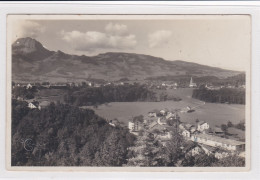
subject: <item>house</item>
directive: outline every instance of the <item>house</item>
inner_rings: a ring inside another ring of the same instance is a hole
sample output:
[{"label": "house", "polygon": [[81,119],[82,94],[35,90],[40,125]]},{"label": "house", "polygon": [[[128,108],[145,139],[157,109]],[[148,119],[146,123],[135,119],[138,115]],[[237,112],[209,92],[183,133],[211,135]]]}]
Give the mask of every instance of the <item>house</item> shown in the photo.
[{"label": "house", "polygon": [[179,129],[184,130],[185,130],[185,125],[186,124],[182,123],[180,124],[179,125]]},{"label": "house", "polygon": [[150,132],[155,135],[153,136],[162,140],[166,140],[171,138],[171,134],[169,130],[164,126],[162,126],[157,123],[157,124],[154,125],[149,128],[149,132]]},{"label": "house", "polygon": [[189,138],[191,133],[189,133],[191,132],[185,129],[182,131],[182,135],[185,137]]},{"label": "house", "polygon": [[204,152],[202,148],[198,146],[194,147],[192,150],[191,148],[191,152],[192,156],[194,156]]},{"label": "house", "polygon": [[25,99],[22,97],[18,96],[17,99],[19,101],[23,101]]},{"label": "house", "polygon": [[128,126],[128,127],[131,133],[133,130],[133,132],[137,132],[143,129],[144,128],[144,124],[141,122],[137,120],[131,120],[133,121],[129,121]]},{"label": "house", "polygon": [[32,109],[39,109],[40,111],[41,107],[39,106],[39,102],[35,101],[31,102],[28,104],[28,106],[31,110]]},{"label": "house", "polygon": [[109,125],[113,126],[114,127],[119,124],[119,121],[116,119],[112,119],[114,120],[109,120]]},{"label": "house", "polygon": [[164,116],[166,115],[167,111],[165,109],[161,109],[163,110],[160,110],[160,114]]},{"label": "house", "polygon": [[215,158],[220,159],[226,157],[230,155],[230,152],[227,151],[219,148],[218,147],[214,147],[206,145],[201,145],[201,147],[207,155],[213,154]]},{"label": "house", "polygon": [[219,151],[221,152],[215,152],[215,156],[214,154],[215,158],[220,159],[227,157],[230,155],[229,153],[224,151]]},{"label": "house", "polygon": [[155,112],[148,112],[148,116],[151,117],[157,117],[157,113]]},{"label": "house", "polygon": [[206,85],[205,88],[209,90],[218,90],[222,88],[220,87],[214,86],[208,85],[210,86]]},{"label": "house", "polygon": [[244,151],[245,149],[245,142],[238,141],[230,139],[222,138],[217,136],[205,134],[193,134],[191,137],[191,139],[192,141],[200,143],[206,145],[214,147],[219,147],[223,149],[225,149],[231,151]]},{"label": "house", "polygon": [[186,124],[185,127],[185,129],[190,131],[192,133],[196,131],[196,127],[195,126],[190,124]]},{"label": "house", "polygon": [[193,156],[194,156],[203,152],[205,151],[197,144],[192,141],[187,141],[184,145],[183,149],[182,150],[186,155],[189,154]]},{"label": "house", "polygon": [[196,131],[196,127],[195,126],[188,123],[181,123],[179,126],[180,129],[184,131],[185,130],[189,131],[190,133],[194,133]]},{"label": "house", "polygon": [[199,131],[203,131],[209,129],[209,124],[208,123],[203,121],[199,121],[197,125],[197,130]]},{"label": "house", "polygon": [[158,121],[158,124],[162,125],[166,125],[167,123],[167,122],[166,118],[162,117],[159,117],[157,123]]},{"label": "house", "polygon": [[197,84],[193,82],[192,76],[190,82],[189,87],[192,88],[197,87]]},{"label": "house", "polygon": [[28,85],[27,83],[26,89],[31,89],[33,86],[29,83]]},{"label": "house", "polygon": [[95,83],[90,82],[89,81],[88,86],[92,87],[94,84]]},{"label": "house", "polygon": [[167,111],[166,119],[172,119],[176,118],[176,113],[168,112]]}]

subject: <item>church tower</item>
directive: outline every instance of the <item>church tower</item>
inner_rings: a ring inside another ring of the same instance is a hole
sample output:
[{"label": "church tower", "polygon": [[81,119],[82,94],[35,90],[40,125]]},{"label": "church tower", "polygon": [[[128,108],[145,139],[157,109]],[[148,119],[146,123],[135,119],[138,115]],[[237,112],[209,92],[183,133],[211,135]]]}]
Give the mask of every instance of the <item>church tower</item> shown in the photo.
[{"label": "church tower", "polygon": [[197,87],[196,83],[194,83],[192,77],[191,78],[190,82],[189,87],[194,88],[192,87]]}]

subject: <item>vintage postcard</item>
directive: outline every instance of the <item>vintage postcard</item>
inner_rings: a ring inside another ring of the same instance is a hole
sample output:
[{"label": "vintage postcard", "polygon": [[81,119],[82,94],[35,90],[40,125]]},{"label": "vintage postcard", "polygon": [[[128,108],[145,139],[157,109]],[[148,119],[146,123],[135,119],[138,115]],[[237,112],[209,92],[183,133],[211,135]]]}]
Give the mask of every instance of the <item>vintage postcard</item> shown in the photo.
[{"label": "vintage postcard", "polygon": [[8,15],[7,20],[7,65],[7,128],[6,157],[8,170],[69,170],[92,171],[236,171],[247,171],[250,167],[250,128],[251,34],[251,17],[247,15]]}]

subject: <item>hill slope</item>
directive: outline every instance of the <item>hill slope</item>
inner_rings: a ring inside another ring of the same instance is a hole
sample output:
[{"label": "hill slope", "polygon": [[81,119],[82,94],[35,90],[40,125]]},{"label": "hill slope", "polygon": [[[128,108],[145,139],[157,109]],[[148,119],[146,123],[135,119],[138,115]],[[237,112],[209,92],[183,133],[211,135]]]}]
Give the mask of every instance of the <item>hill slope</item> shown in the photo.
[{"label": "hill slope", "polygon": [[39,42],[31,38],[19,38],[12,46],[12,70],[13,80],[18,81],[68,81],[66,80],[80,81],[91,78],[97,79],[116,80],[126,77],[129,79],[143,79],[148,77],[167,76],[175,76],[188,74],[194,76],[206,76],[210,75],[222,78],[236,75],[242,72],[228,70],[182,61],[167,61],[161,58],[146,55],[129,53],[116,53],[110,52],[91,57],[82,55],[83,56],[70,55],[60,51],[55,52],[47,49]]}]

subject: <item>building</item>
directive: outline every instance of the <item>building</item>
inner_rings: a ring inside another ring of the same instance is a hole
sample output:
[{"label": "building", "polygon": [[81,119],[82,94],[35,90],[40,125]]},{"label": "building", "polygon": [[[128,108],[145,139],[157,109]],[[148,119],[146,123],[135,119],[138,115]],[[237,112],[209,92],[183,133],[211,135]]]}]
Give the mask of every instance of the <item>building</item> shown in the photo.
[{"label": "building", "polygon": [[197,130],[199,131],[203,131],[209,129],[209,124],[208,123],[203,121],[199,121],[197,125]]},{"label": "building", "polygon": [[29,83],[28,85],[27,83],[26,89],[31,89],[32,87],[33,86]]},{"label": "building", "polygon": [[191,136],[191,140],[195,142],[203,144],[214,147],[218,147],[222,148],[226,150],[233,151],[244,151],[245,149],[245,142],[242,142],[230,139],[223,138],[216,136],[205,134],[194,134]]},{"label": "building", "polygon": [[182,135],[185,137],[189,138],[191,134],[190,131],[189,131],[185,129],[182,131]]},{"label": "building", "polygon": [[166,140],[171,138],[172,136],[170,132],[166,127],[166,126],[159,125],[157,122],[155,125],[149,127],[149,132],[153,134],[155,138],[157,138],[161,140]]},{"label": "building", "polygon": [[39,102],[35,101],[31,102],[28,104],[28,106],[31,110],[32,109],[39,109],[40,111],[41,107],[39,106]]},{"label": "building", "polygon": [[151,117],[157,117],[157,113],[155,112],[148,112],[148,116]]},{"label": "building", "polygon": [[158,118],[158,124],[162,125],[166,125],[167,123],[166,118],[162,117]]},{"label": "building", "polygon": [[132,132],[137,132],[143,129],[144,125],[143,123],[137,120],[131,120],[133,121],[129,121],[128,126],[128,127],[131,133]]},{"label": "building", "polygon": [[189,87],[192,88],[197,87],[197,84],[193,82],[192,76],[190,82]]},{"label": "building", "polygon": [[114,127],[119,124],[119,121],[116,119],[111,120],[107,121],[110,123],[108,124]]},{"label": "building", "polygon": [[214,155],[215,158],[220,159],[231,155],[234,154],[229,151],[224,150],[217,147],[214,147],[206,145],[202,145],[200,146],[207,155],[211,155],[210,154]]},{"label": "building", "polygon": [[165,115],[167,114],[167,110],[163,109],[161,111],[160,109],[160,114],[164,116]]}]

